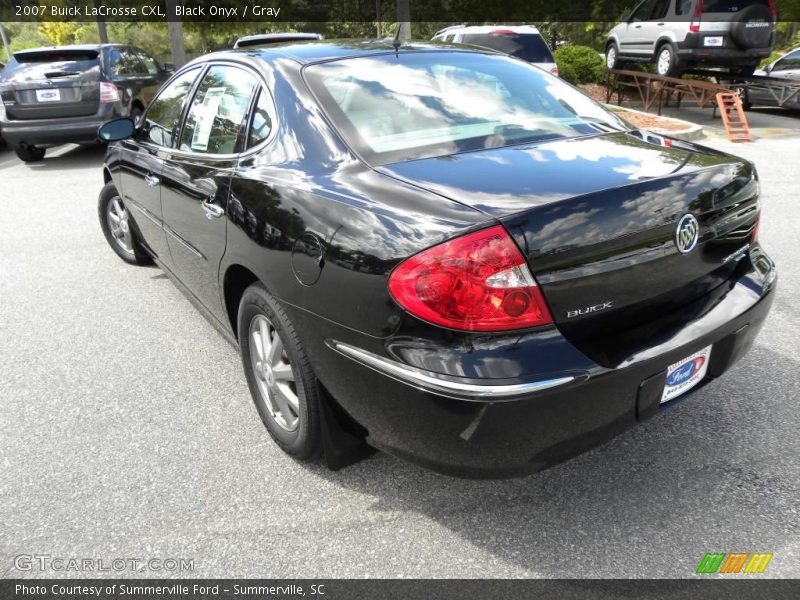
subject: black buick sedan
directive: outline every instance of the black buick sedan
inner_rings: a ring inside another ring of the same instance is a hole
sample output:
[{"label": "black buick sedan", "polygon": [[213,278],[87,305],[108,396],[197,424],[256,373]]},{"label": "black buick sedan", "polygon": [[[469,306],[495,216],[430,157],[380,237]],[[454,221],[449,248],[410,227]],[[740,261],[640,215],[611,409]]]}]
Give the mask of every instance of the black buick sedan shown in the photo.
[{"label": "black buick sedan", "polygon": [[155,261],[230,340],[238,344],[251,394],[269,433],[286,452],[302,460],[323,454],[334,469],[375,447],[445,473],[482,477],[514,476],[542,469],[612,437],[724,373],[752,344],[774,300],[776,269],[758,242],[759,181],[752,163],[701,146],[643,134],[557,78],[523,62],[491,53],[443,46],[321,42],[254,47],[204,56],[174,74],[148,107],[139,126],[122,119],[100,128],[101,139],[119,141],[108,149],[99,204],[100,224],[113,251],[132,264]]}]

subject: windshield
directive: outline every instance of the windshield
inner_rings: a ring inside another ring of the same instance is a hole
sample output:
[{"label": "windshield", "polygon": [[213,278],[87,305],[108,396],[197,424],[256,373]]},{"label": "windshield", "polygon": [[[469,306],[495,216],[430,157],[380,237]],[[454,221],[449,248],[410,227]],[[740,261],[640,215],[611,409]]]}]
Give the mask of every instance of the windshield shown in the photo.
[{"label": "windshield", "polygon": [[559,79],[521,61],[499,56],[460,52],[421,52],[383,55],[339,60],[311,66],[305,70],[308,83],[347,142],[370,164],[379,164],[453,154],[468,151],[555,139],[569,138],[628,129],[617,117],[589,98]]}]

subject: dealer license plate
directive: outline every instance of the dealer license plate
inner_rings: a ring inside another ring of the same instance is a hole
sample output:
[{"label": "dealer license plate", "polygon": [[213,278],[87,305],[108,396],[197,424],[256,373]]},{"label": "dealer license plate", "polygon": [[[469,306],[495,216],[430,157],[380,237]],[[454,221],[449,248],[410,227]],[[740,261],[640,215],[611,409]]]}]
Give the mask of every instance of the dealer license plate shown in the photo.
[{"label": "dealer license plate", "polygon": [[61,100],[60,91],[61,90],[57,89],[42,89],[36,90],[36,97],[38,102],[55,102]]},{"label": "dealer license plate", "polygon": [[709,36],[704,38],[704,45],[707,47],[721,47],[723,44],[724,36]]},{"label": "dealer license plate", "polygon": [[667,372],[665,385],[661,400],[662,404],[675,398],[695,387],[705,376],[707,371],[712,345],[705,348],[669,366]]}]

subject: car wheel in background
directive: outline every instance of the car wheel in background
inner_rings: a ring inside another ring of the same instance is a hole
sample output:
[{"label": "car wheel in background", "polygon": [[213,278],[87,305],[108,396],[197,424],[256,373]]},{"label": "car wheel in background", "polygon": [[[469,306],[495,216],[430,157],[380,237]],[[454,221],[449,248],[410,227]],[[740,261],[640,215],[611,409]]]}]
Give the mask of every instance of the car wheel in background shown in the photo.
[{"label": "car wheel in background", "polygon": [[23,161],[27,163],[30,162],[36,162],[40,161],[44,158],[46,149],[33,146],[15,146],[14,150],[17,156]]},{"label": "car wheel in background", "polygon": [[142,247],[125,207],[113,183],[109,182],[103,188],[100,194],[98,204],[98,214],[102,230],[108,243],[118,256],[130,264],[142,265],[149,264],[153,261]]},{"label": "car wheel in background", "polygon": [[318,384],[308,358],[286,313],[260,282],[245,289],[240,302],[237,327],[241,357],[248,385],[261,418],[273,439],[286,453],[300,460],[312,459],[319,455],[322,449]]},{"label": "car wheel in background", "polygon": [[607,46],[606,53],[606,69],[616,69],[620,67],[619,54],[618,49],[616,43],[612,42]]},{"label": "car wheel in background", "polygon": [[680,70],[678,69],[677,56],[674,48],[671,43],[667,42],[660,46],[656,54],[656,71],[658,75],[663,76],[677,77],[680,76]]},{"label": "car wheel in background", "polygon": [[734,91],[738,93],[740,97],[741,103],[744,110],[749,110],[752,106],[749,100],[749,97],[747,87],[742,85],[739,85],[734,88]]},{"label": "car wheel in background", "polygon": [[137,106],[133,106],[130,113],[130,119],[133,120],[135,126],[139,127],[138,126],[141,120],[143,113],[142,109]]},{"label": "car wheel in background", "polygon": [[736,66],[730,68],[730,72],[735,75],[746,77],[753,75],[758,65],[750,65],[748,66]]}]

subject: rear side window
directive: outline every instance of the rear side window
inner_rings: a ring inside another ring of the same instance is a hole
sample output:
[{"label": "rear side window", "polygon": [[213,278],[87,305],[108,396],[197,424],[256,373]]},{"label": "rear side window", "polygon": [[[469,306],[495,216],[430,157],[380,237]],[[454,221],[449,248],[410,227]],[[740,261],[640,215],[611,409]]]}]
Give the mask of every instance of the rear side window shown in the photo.
[{"label": "rear side window", "polygon": [[145,116],[145,120],[142,130],[145,134],[147,140],[160,146],[171,147],[173,142],[173,136],[179,124],[184,103],[199,73],[199,69],[192,69],[180,75],[164,88],[150,106]]},{"label": "rear side window", "polygon": [[765,7],[769,7],[769,0],[705,0],[702,13],[735,13],[753,5],[760,5]]},{"label": "rear side window", "polygon": [[161,69],[158,62],[151,56],[140,50],[134,50],[139,58],[141,63],[144,67],[146,73],[151,75],[155,75],[159,73]]},{"label": "rear side window", "polygon": [[554,62],[552,54],[546,43],[540,35],[534,34],[491,33],[487,34],[464,34],[462,43],[483,47],[495,50],[526,61],[536,63],[550,63]]},{"label": "rear side window", "polygon": [[224,66],[213,66],[205,75],[198,88],[188,113],[181,138],[180,150],[212,154],[231,154],[237,152],[237,145],[257,82],[256,76],[239,68]]},{"label": "rear side window", "polygon": [[252,148],[268,138],[273,126],[272,109],[272,102],[268,93],[263,89],[259,95],[251,120],[249,130],[247,147]]},{"label": "rear side window", "polygon": [[19,52],[15,54],[14,58],[2,72],[3,79],[7,81],[15,81],[33,79],[45,79],[62,76],[84,74],[95,70],[99,76],[99,56],[97,51],[90,51],[80,52],[41,51],[37,52]]}]

